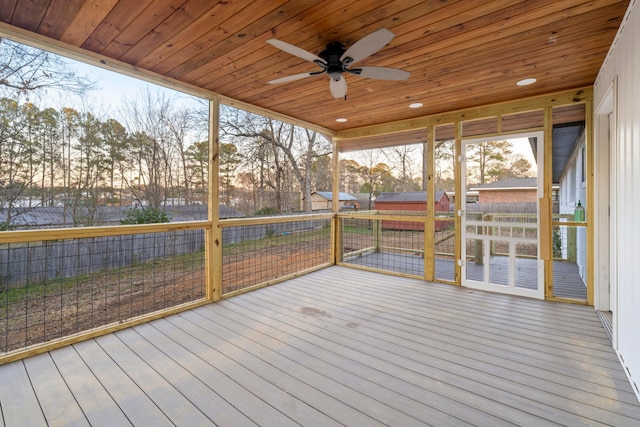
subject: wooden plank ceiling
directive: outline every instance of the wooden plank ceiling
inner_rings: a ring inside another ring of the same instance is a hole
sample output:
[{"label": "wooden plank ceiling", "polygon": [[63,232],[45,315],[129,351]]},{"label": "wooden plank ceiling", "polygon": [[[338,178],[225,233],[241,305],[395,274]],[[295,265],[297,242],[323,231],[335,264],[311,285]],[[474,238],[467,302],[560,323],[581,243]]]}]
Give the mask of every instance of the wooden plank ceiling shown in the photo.
[{"label": "wooden plank ceiling", "polygon": [[[337,131],[384,123],[592,85],[628,6],[628,1],[600,0],[396,0],[257,0],[245,1],[223,0],[66,0],[0,0],[0,21],[110,58],[238,100]],[[412,73],[407,81],[381,81],[347,75],[348,99],[334,99],[329,92],[329,80],[325,74],[278,85],[266,84],[270,80],[288,75],[320,70],[316,65],[280,51],[265,41],[276,38],[317,54],[331,41],[340,41],[347,47],[364,36],[384,26],[396,35],[388,45],[357,65],[395,67]],[[534,77],[538,83],[523,87],[515,85],[518,80]],[[423,108],[409,109],[409,103],[422,102]],[[336,122],[336,118],[347,118],[345,123]]]}]

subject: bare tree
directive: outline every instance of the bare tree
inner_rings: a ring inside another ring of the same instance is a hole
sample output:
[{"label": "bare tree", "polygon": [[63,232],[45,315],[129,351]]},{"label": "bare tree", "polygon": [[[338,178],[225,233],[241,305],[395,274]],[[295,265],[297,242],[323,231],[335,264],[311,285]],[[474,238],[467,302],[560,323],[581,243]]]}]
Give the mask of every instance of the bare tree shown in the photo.
[{"label": "bare tree", "polygon": [[10,228],[16,203],[29,184],[28,172],[26,168],[25,149],[23,131],[27,125],[22,116],[22,110],[18,102],[12,99],[2,98],[0,102],[0,207],[5,209],[5,219],[0,224],[0,230]]},{"label": "bare tree", "polygon": [[171,100],[162,94],[155,94],[148,91],[141,94],[136,98],[125,100],[124,107],[125,123],[132,135],[131,146],[132,154],[131,158],[136,162],[134,166],[137,173],[132,180],[127,180],[130,189],[140,205],[147,205],[153,208],[160,208],[173,193],[172,189],[174,170],[172,162],[176,158],[172,156],[175,145],[172,141],[171,131],[167,125],[167,118],[171,110]]},{"label": "bare tree", "polygon": [[329,141],[317,132],[298,128],[290,124],[227,107],[223,109],[223,118],[221,125],[223,136],[236,144],[242,152],[244,160],[244,170],[253,171],[257,176],[255,190],[259,192],[267,186],[274,192],[275,211],[279,213],[285,209],[285,198],[287,207],[293,207],[293,198],[289,196],[295,189],[289,176],[294,177],[303,200],[304,210],[311,211],[311,198],[314,160],[327,155],[331,152]]},{"label": "bare tree", "polygon": [[55,54],[16,42],[0,38],[0,88],[5,88],[9,93],[25,94],[46,89],[60,89],[77,94],[81,94],[94,87],[94,83],[87,78],[77,75],[73,68],[68,66],[67,60]]},{"label": "bare tree", "polygon": [[418,145],[403,145],[391,147],[383,151],[393,169],[397,171],[397,176],[398,182],[394,191],[406,192],[419,190],[420,186],[416,181],[414,174],[417,168],[416,163],[421,163],[422,157]]}]

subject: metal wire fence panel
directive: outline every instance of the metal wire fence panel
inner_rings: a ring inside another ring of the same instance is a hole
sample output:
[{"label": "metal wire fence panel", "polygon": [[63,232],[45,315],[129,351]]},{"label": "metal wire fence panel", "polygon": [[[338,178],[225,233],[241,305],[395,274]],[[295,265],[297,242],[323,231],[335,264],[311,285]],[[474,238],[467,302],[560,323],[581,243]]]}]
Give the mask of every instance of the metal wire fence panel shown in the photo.
[{"label": "metal wire fence panel", "polygon": [[435,231],[434,235],[435,255],[435,280],[451,281],[455,281],[455,223],[452,217],[449,221],[440,221],[447,224],[447,226]]},{"label": "metal wire fence panel", "polygon": [[369,267],[376,269],[417,276],[424,277],[424,222],[419,221],[362,219],[356,218],[341,218],[341,227],[342,257],[344,263]]},{"label": "metal wire fence panel", "polygon": [[370,252],[374,250],[376,239],[375,234],[379,221],[367,219],[351,218],[341,218],[340,223],[343,258],[345,262],[349,259],[355,256],[360,256],[364,252]]},{"label": "metal wire fence panel", "polygon": [[134,317],[205,298],[204,253],[204,230],[178,230],[165,232],[5,244],[0,247],[0,354],[114,323],[125,321]]},{"label": "metal wire fence panel", "polygon": [[223,293],[228,293],[275,280],[293,274],[329,263],[331,254],[331,219],[315,219],[313,220],[296,220],[285,222],[268,224],[231,226],[223,228]]}]

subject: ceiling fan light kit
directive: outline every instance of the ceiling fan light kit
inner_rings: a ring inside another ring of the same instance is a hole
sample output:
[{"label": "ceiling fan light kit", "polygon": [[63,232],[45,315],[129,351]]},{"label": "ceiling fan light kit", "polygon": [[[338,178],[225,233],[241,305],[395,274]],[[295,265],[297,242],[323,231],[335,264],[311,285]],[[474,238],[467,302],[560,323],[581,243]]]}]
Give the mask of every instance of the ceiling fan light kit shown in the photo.
[{"label": "ceiling fan light kit", "polygon": [[347,86],[344,73],[348,73],[362,77],[383,80],[406,80],[410,76],[409,72],[395,68],[366,66],[362,67],[351,68],[352,65],[372,55],[381,49],[393,39],[394,34],[386,28],[382,28],[362,38],[347,49],[339,42],[332,42],[327,45],[325,50],[316,55],[298,47],[277,39],[270,39],[266,41],[277,48],[297,57],[314,63],[320,67],[320,71],[296,74],[272,80],[267,83],[276,84],[290,82],[316,75],[327,73],[330,79],[330,91],[334,98],[346,98]]}]

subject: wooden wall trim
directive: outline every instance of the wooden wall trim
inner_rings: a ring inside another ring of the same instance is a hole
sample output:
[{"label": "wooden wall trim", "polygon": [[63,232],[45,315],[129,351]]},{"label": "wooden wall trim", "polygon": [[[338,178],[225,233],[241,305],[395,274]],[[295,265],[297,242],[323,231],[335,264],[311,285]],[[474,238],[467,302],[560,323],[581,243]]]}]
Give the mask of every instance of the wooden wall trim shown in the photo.
[{"label": "wooden wall trim", "polygon": [[593,87],[589,86],[561,92],[551,93],[546,95],[487,105],[466,109],[448,112],[372,126],[350,129],[337,132],[334,138],[341,144],[353,139],[363,138],[416,130],[438,125],[478,119],[486,117],[518,113],[556,106],[583,103],[593,98]]}]

